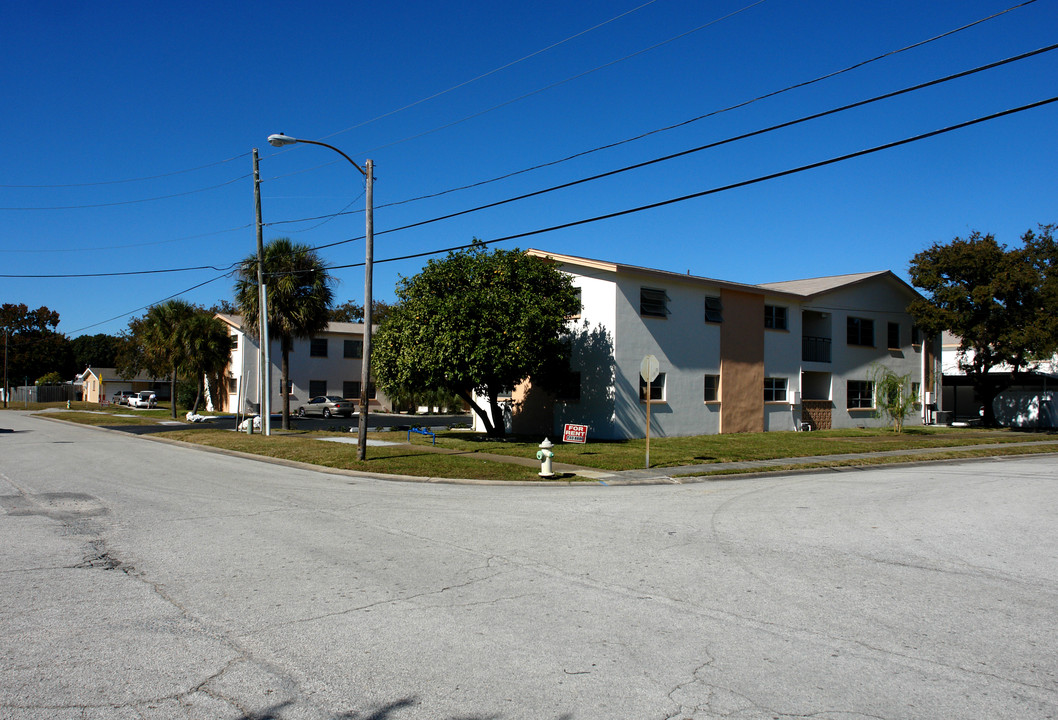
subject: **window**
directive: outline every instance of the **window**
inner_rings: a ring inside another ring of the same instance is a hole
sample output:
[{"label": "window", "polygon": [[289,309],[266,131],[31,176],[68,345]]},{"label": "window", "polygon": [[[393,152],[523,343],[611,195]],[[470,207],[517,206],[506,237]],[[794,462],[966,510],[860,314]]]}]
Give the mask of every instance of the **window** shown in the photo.
[{"label": "window", "polygon": [[578,287],[574,287],[573,290],[576,296],[576,310],[569,318],[580,318],[582,314],[583,310],[582,299],[582,288]]},{"label": "window", "polygon": [[913,400],[916,405],[921,405],[923,399],[921,393],[921,383],[917,382],[911,382],[911,391]]},{"label": "window", "polygon": [[765,378],[764,383],[764,402],[785,402],[787,398],[787,378]]},{"label": "window", "polygon": [[921,346],[922,343],[921,330],[918,326],[912,325],[911,330],[911,344],[914,346]]},{"label": "window", "polygon": [[[343,384],[343,397],[353,399],[359,399],[361,392],[361,381],[345,381]],[[368,384],[368,395],[369,399],[376,399],[376,389],[373,382]]]},{"label": "window", "polygon": [[[665,401],[665,389],[666,373],[659,373],[650,386],[650,397],[651,401]],[[647,384],[640,374],[639,379],[639,393],[640,401],[645,403],[646,397]]]},{"label": "window", "polygon": [[705,322],[714,323],[722,323],[722,309],[721,298],[716,296],[705,296]]},{"label": "window", "polygon": [[327,357],[327,348],[328,342],[326,338],[312,338],[310,342],[310,357]]},{"label": "window", "polygon": [[363,340],[344,340],[344,358],[363,358]]},{"label": "window", "polygon": [[711,402],[719,402],[719,395],[720,375],[704,375],[704,401],[708,403]]},{"label": "window", "polygon": [[765,304],[764,328],[783,330],[787,330],[787,307],[766,305]]},{"label": "window", "polygon": [[873,408],[873,383],[869,381],[849,380],[847,383],[847,409]]},{"label": "window", "polygon": [[667,306],[669,299],[664,289],[641,288],[640,295],[640,315],[647,317],[658,317],[665,318],[669,313]]},{"label": "window", "polygon": [[887,337],[887,347],[890,349],[898,349],[901,347],[900,338],[900,328],[899,323],[889,322],[888,324]]},{"label": "window", "polygon": [[322,396],[327,394],[327,380],[309,380],[309,396],[312,397]]},{"label": "window", "polygon": [[238,333],[233,333],[230,335],[231,345],[231,349],[236,350],[240,347],[240,337]]},{"label": "window", "polygon": [[229,394],[236,394],[238,391],[238,382],[236,378],[232,377],[227,377],[227,386]]},{"label": "window", "polygon": [[[293,393],[293,385],[292,381],[287,383],[286,394],[291,396]],[[283,388],[282,379],[280,378],[278,387],[279,389],[279,393],[282,397],[283,393]]]},{"label": "window", "polygon": [[874,324],[873,320],[853,317],[847,317],[847,344],[872,347],[874,346]]}]

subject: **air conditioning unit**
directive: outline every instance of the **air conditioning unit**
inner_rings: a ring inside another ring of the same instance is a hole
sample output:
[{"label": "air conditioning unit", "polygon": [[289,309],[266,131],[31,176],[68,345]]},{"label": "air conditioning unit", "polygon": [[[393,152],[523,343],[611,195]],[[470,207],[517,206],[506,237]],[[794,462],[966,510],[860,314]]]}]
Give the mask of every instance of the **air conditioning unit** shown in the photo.
[{"label": "air conditioning unit", "polygon": [[793,391],[791,394],[791,405],[801,405],[801,391]]}]

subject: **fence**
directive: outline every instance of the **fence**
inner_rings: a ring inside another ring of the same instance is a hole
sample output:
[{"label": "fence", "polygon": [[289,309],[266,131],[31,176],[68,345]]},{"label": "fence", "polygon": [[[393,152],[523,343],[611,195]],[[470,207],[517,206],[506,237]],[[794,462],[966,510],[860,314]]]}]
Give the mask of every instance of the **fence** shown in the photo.
[{"label": "fence", "polygon": [[[71,384],[62,385],[22,386],[10,388],[9,404],[28,403],[38,403],[63,402],[77,400],[80,388]],[[4,392],[0,390],[0,398]]]}]

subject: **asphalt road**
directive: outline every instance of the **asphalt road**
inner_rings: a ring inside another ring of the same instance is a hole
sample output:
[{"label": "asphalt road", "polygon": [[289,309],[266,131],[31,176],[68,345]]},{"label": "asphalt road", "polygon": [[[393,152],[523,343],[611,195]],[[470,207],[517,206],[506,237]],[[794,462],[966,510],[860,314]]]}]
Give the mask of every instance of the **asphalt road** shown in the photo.
[{"label": "asphalt road", "polygon": [[1058,718],[1058,468],[1053,456],[659,486],[511,487],[409,483],[285,468],[7,412],[1,415],[0,472],[0,717],[6,720],[174,718],[253,720],[761,719]]}]

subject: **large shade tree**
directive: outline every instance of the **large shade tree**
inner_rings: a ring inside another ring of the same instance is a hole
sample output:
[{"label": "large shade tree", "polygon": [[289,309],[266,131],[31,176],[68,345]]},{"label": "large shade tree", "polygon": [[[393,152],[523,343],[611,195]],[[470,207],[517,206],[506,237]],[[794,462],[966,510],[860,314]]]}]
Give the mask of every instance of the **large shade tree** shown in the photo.
[{"label": "large shade tree", "polygon": [[55,372],[67,379],[72,379],[76,367],[74,363],[69,338],[55,330],[59,322],[59,314],[44,306],[32,310],[24,304],[3,303],[0,307],[0,343],[7,347],[0,347],[0,352],[6,352],[7,381],[12,385],[30,382],[48,373]]},{"label": "large shade tree", "polygon": [[1058,349],[1058,250],[1054,236],[1055,225],[1043,225],[1038,232],[1030,230],[1021,237],[1021,245],[1009,248],[997,241],[993,235],[974,231],[965,239],[957,237],[947,244],[936,244],[913,257],[909,270],[912,283],[926,294],[925,299],[917,299],[908,307],[917,324],[925,333],[934,334],[949,331],[960,338],[960,366],[969,378],[984,409],[984,424],[995,425],[993,400],[1011,381],[1011,374],[993,372],[1006,365],[1014,374],[1033,368],[1040,360],[1051,357]]},{"label": "large shade tree", "polygon": [[[267,314],[269,337],[280,342],[282,386],[283,390],[282,426],[285,430],[290,428],[289,385],[289,355],[294,339],[311,337],[321,333],[327,328],[334,296],[333,286],[337,282],[328,272],[318,253],[308,245],[295,243],[288,238],[276,238],[265,245],[263,255],[264,280],[267,287]],[[235,302],[243,316],[244,328],[255,338],[258,334],[260,311],[257,273],[258,257],[255,253],[242,261],[237,275],[235,289]]]},{"label": "large shade tree", "polygon": [[[529,376],[551,374],[557,359],[568,358],[569,347],[565,341],[566,320],[579,310],[579,297],[568,277],[546,260],[515,250],[488,251],[478,242],[472,248],[451,253],[444,260],[431,260],[417,276],[401,279],[396,290],[398,301],[378,331],[372,364],[380,387],[396,394],[443,388],[463,399],[480,418],[490,436],[503,436],[506,428],[498,398],[503,390],[514,387]],[[488,402],[484,408],[476,401],[475,394]]]}]

